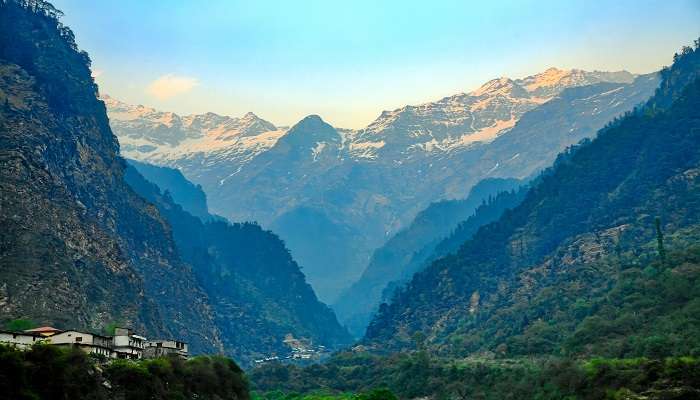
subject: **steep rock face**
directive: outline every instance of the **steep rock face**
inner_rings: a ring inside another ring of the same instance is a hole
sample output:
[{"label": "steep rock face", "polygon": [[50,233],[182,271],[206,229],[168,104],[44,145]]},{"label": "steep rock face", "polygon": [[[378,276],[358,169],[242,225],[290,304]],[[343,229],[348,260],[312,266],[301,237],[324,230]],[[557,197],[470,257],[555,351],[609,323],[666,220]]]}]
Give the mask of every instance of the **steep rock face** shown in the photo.
[{"label": "steep rock face", "polygon": [[350,342],[349,336],[338,323],[332,311],[325,305],[319,302],[300,269],[277,236],[252,223],[232,224],[211,216],[204,222],[188,213],[167,194],[162,193],[158,187],[142,177],[133,165],[127,169],[126,180],[140,195],[154,203],[173,227],[173,233],[181,255],[185,260],[193,265],[196,276],[209,297],[217,325],[221,330],[225,352],[249,366],[254,360],[275,354],[283,356],[291,351],[284,342],[285,336],[290,335],[300,339],[307,339],[331,349]]},{"label": "steep rock face", "polygon": [[[521,205],[508,212],[496,222],[483,227],[454,254],[438,260],[425,270],[416,274],[405,290],[399,292],[390,304],[382,306],[367,330],[365,340],[383,348],[408,348],[416,346],[412,338],[418,331],[425,335],[428,346],[453,354],[489,351],[505,354],[529,354],[562,350],[564,339],[594,323],[583,319],[589,314],[606,315],[605,309],[587,308],[586,299],[577,305],[578,296],[594,296],[599,288],[610,288],[631,266],[615,265],[615,259],[642,252],[656,237],[655,217],[661,220],[660,230],[694,242],[700,218],[699,189],[700,152],[698,147],[700,120],[700,82],[697,77],[700,66],[700,50],[686,49],[670,69],[662,70],[663,82],[650,102],[599,132],[596,138],[560,155],[553,168],[542,176],[529,192]],[[591,271],[606,269],[608,281],[592,282]],[[549,330],[546,321],[568,321],[563,330]],[[620,326],[620,330],[637,327],[648,329],[643,320]],[[606,317],[619,317],[611,312]]]},{"label": "steep rock face", "polygon": [[[501,78],[490,81],[477,90],[448,97],[435,102],[384,112],[367,128],[356,131],[326,128],[317,131],[329,135],[315,139],[315,129],[306,129],[305,141],[283,140],[288,134],[281,130],[256,134],[256,143],[266,143],[253,149],[237,139],[219,142],[224,146],[169,154],[162,158],[141,153],[129,154],[136,158],[178,168],[207,191],[213,211],[234,220],[252,220],[277,232],[306,271],[309,280],[323,301],[333,302],[339,293],[360,277],[373,252],[431,203],[439,200],[465,198],[474,184],[488,177],[513,177],[525,180],[551,163],[558,152],[586,137],[590,137],[609,120],[649,98],[658,82],[655,75],[637,77],[625,72],[614,73],[551,69],[543,73],[520,79]],[[122,141],[130,141],[131,133],[114,122],[115,131]],[[150,124],[162,118],[148,117]]]},{"label": "steep rock face", "polygon": [[[0,68],[0,96],[5,105],[0,116],[0,130],[2,137],[0,177],[2,239],[0,305],[3,319],[28,318],[43,323],[52,323],[63,326],[79,326],[96,328],[117,320],[151,331],[164,331],[157,309],[143,295],[143,282],[120,248],[117,238],[103,229],[98,222],[88,216],[87,208],[75,198],[63,177],[49,172],[63,169],[54,158],[56,148],[48,149],[46,144],[58,142],[53,140],[57,125],[45,100],[36,92],[36,82],[19,66],[3,62]],[[36,120],[47,122],[27,124],[33,114]]]},{"label": "steep rock face", "polygon": [[204,294],[198,286],[190,269],[178,258],[169,229],[155,209],[134,193],[123,180],[124,162],[118,156],[118,144],[110,129],[104,105],[96,96],[97,88],[91,78],[87,54],[77,51],[71,31],[57,21],[55,8],[39,1],[31,7],[17,1],[0,2],[0,100],[4,105],[1,110],[2,192],[2,246],[2,319],[26,317],[60,325],[96,329],[113,322],[132,325],[150,335],[179,337],[191,343],[193,351],[211,351],[221,346]]}]

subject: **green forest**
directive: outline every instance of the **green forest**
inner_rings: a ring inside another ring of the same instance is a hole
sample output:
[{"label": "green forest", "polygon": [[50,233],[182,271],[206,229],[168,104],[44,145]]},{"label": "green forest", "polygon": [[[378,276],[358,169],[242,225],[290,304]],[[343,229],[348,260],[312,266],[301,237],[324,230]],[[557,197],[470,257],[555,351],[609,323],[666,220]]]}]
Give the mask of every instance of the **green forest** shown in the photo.
[{"label": "green forest", "polygon": [[[252,371],[250,376],[254,389],[267,399],[324,394],[339,394],[381,387],[388,388],[401,398],[413,398],[435,394],[442,399],[516,399],[525,398],[548,399],[575,398],[588,399],[611,398],[693,398],[700,394],[700,247],[680,240],[680,250],[669,250],[662,259],[653,245],[645,256],[613,256],[570,274],[585,275],[590,280],[585,290],[569,275],[560,277],[555,290],[544,290],[525,311],[522,306],[503,310],[494,329],[468,338],[459,336],[439,353],[426,348],[425,337],[416,333],[414,337],[415,350],[383,355],[359,350],[338,354],[325,363],[304,368],[279,365],[265,366]],[[521,334],[512,335],[506,342],[510,353],[472,351],[493,343],[502,343],[498,336],[499,332],[507,332],[527,318],[551,313],[555,309],[555,318],[548,320],[539,319]],[[624,397],[634,395],[653,397]]]},{"label": "green forest", "polygon": [[235,362],[227,358],[214,356],[200,356],[184,361],[177,357],[148,360],[115,360],[108,363],[77,348],[64,349],[48,345],[36,344],[30,350],[23,351],[0,345],[0,398],[17,400],[82,399],[127,399],[131,400],[214,399],[248,400],[250,397],[247,378]]}]

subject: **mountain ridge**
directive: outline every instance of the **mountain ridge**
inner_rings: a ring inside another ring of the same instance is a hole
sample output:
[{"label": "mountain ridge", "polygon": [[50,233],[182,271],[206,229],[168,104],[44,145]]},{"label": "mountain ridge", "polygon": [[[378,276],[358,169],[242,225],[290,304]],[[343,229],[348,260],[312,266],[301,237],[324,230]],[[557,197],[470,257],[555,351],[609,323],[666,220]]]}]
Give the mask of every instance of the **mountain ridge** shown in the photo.
[{"label": "mountain ridge", "polygon": [[389,239],[384,245],[374,251],[367,267],[360,278],[347,289],[332,306],[336,311],[340,320],[357,337],[361,337],[373,313],[384,299],[386,290],[391,291],[412,276],[435,249],[440,242],[450,236],[466,221],[500,194],[517,188],[523,182],[513,179],[488,179],[478,183],[471,189],[468,197],[461,200],[445,200],[431,204],[417,215],[411,223]]}]

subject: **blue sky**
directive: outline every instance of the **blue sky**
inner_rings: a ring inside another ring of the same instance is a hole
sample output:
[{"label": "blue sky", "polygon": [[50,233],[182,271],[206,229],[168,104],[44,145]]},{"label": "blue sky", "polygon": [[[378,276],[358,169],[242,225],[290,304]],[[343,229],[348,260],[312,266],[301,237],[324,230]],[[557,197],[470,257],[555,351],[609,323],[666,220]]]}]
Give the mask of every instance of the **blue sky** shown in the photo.
[{"label": "blue sky", "polygon": [[122,100],[185,114],[210,111],[238,117],[249,110],[278,125],[290,125],[309,114],[318,114],[335,126],[357,128],[367,125],[384,110],[433,100],[472,89],[489,79],[504,76],[517,78],[542,71],[549,67],[650,72],[670,63],[673,52],[700,36],[700,0],[632,1],[624,0],[490,1],[361,1],[267,1],[263,0],[233,1],[53,0],[54,4],[65,13],[63,21],[75,31],[79,46],[90,53],[101,91]]}]

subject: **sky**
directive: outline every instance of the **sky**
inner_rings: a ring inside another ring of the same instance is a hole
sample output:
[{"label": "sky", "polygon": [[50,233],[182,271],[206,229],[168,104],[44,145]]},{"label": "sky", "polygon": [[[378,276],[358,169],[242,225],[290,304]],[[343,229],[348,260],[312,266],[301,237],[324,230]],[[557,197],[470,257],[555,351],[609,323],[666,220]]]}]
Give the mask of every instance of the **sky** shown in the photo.
[{"label": "sky", "polygon": [[370,0],[334,1],[330,0],[266,1],[209,0],[205,1],[163,0],[53,0],[54,5],[65,13],[62,21],[74,30],[79,47],[89,52],[101,92],[126,102],[184,114],[211,112],[236,117],[250,111],[279,126],[291,125],[310,114],[317,114],[336,127],[362,128],[384,111],[474,90],[489,79],[504,76],[519,78],[553,67],[593,70],[627,70],[637,73],[649,73],[671,63],[673,53],[700,36],[700,0],[558,0],[418,1]]}]

